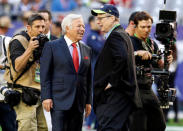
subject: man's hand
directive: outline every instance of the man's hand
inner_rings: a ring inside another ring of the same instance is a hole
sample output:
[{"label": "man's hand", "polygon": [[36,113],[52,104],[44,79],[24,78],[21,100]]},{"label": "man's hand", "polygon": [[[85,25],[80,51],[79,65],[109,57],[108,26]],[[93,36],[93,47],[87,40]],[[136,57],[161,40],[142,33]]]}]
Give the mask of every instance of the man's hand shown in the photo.
[{"label": "man's hand", "polygon": [[33,40],[37,37],[32,37],[29,43],[28,48],[29,49],[32,51],[36,48],[39,47],[39,43],[38,40]]},{"label": "man's hand", "polygon": [[85,113],[85,117],[88,117],[90,115],[91,111],[91,104],[86,104]]},{"label": "man's hand", "polygon": [[53,108],[53,103],[52,99],[48,99],[44,100],[42,104],[44,108],[47,112],[50,112],[51,108]]},{"label": "man's hand", "polygon": [[5,67],[2,65],[0,65],[0,69],[3,69]]},{"label": "man's hand", "polygon": [[108,84],[104,90],[106,90],[112,87],[112,86],[109,82]]},{"label": "man's hand", "polygon": [[137,55],[141,57],[143,61],[144,60],[148,60],[152,58],[152,54],[150,52],[143,50],[138,50],[140,51],[136,51]]},{"label": "man's hand", "polygon": [[167,55],[167,60],[169,64],[171,64],[173,60],[173,57],[171,53],[168,57]]},{"label": "man's hand", "polygon": [[[168,55],[170,56],[167,56],[167,60],[168,64],[171,64],[173,60],[173,56],[172,55]],[[159,67],[162,68],[164,67],[164,62],[161,58],[158,62]]]},{"label": "man's hand", "polygon": [[32,37],[30,41],[29,42],[28,47],[23,54],[15,59],[15,69],[18,73],[19,72],[26,67],[26,66],[28,62],[30,57],[35,49],[35,48],[39,47],[39,43],[38,40],[33,40],[37,37]]}]

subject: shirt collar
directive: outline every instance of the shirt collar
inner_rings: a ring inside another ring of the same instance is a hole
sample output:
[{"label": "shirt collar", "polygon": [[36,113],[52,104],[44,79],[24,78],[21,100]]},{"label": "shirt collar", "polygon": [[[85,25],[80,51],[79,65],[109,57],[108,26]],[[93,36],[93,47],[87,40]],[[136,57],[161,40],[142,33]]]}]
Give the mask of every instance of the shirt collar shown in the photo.
[{"label": "shirt collar", "polygon": [[148,36],[145,40],[145,41],[139,38],[135,32],[134,35],[134,36],[142,41],[146,42],[144,43],[149,43],[150,39]]},{"label": "shirt collar", "polygon": [[49,40],[50,40],[51,35],[50,30],[46,35]]},{"label": "shirt collar", "polygon": [[112,31],[121,24],[117,24],[113,26],[110,31],[105,34],[105,39],[107,39]]},{"label": "shirt collar", "polygon": [[[72,40],[71,40],[65,35],[64,34],[64,38],[68,46],[68,47],[72,46],[72,42],[73,44]],[[78,46],[78,42],[76,42],[76,46]]]}]

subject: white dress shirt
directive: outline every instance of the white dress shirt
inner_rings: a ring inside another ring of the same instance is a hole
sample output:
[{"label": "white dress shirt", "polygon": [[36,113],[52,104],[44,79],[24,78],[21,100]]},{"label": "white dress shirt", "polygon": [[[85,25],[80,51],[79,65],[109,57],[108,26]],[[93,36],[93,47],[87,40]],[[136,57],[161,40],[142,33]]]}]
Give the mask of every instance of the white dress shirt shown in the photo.
[{"label": "white dress shirt", "polygon": [[[72,44],[73,42],[65,35],[64,34],[64,38],[66,42],[70,52],[71,56],[74,57],[72,56],[73,48]],[[81,61],[81,55],[79,46],[78,41],[76,44],[79,57],[79,65]]]}]

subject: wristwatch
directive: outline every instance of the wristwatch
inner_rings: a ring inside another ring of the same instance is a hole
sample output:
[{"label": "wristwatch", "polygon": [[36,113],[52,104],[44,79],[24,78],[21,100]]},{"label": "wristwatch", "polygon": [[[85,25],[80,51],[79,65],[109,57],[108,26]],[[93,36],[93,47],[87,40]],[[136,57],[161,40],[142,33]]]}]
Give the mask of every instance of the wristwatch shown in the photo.
[{"label": "wristwatch", "polygon": [[134,56],[137,56],[137,51],[134,51]]}]

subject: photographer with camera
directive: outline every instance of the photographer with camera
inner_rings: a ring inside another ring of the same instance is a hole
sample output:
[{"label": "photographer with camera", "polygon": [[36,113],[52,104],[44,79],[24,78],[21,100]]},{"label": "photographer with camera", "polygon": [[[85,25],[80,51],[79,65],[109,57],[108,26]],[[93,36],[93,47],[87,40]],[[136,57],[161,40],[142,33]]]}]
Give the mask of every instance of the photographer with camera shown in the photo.
[{"label": "photographer with camera", "polygon": [[43,38],[41,34],[44,32],[45,28],[45,20],[41,15],[37,14],[32,14],[34,15],[30,16],[28,20],[27,31],[23,31],[19,34],[15,35],[10,42],[9,49],[7,52],[8,63],[9,69],[7,67],[4,77],[7,82],[8,82],[8,86],[12,88],[12,89],[20,92],[22,97],[21,96],[20,101],[16,106],[15,104],[14,108],[16,112],[18,125],[18,131],[48,131],[45,118],[43,113],[43,109],[40,101],[40,97],[39,68],[40,68],[39,59],[37,59],[41,56],[37,56],[34,54],[40,54],[35,52],[37,49],[39,53],[40,52],[38,47],[42,46],[43,44],[44,43],[40,43],[42,38]]},{"label": "photographer with camera", "polygon": [[[141,98],[143,104],[143,108],[137,111],[132,115],[131,120],[131,127],[130,125],[131,130],[129,131],[164,131],[166,126],[164,116],[158,99],[154,93],[153,92],[151,87],[153,81],[151,72],[153,67],[155,66],[159,68],[163,68],[163,66],[164,62],[160,58],[156,61],[154,62],[153,58],[154,54],[158,56],[158,47],[156,43],[149,37],[149,33],[150,34],[153,21],[152,17],[146,12],[142,11],[143,12],[138,12],[135,16],[134,22],[135,24],[135,34],[131,38],[134,48],[134,54],[136,59],[137,75],[137,80],[140,92]],[[168,63],[171,63],[173,59],[172,55],[170,54],[167,58]]]}]

